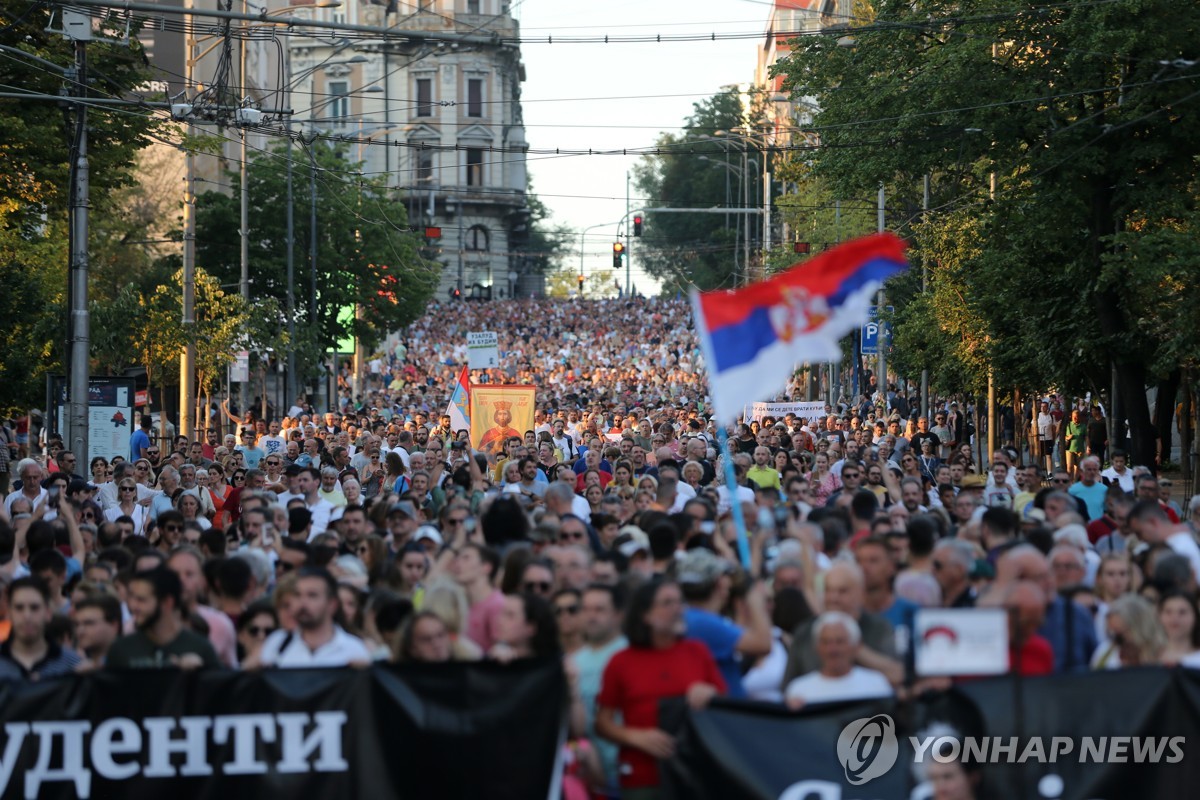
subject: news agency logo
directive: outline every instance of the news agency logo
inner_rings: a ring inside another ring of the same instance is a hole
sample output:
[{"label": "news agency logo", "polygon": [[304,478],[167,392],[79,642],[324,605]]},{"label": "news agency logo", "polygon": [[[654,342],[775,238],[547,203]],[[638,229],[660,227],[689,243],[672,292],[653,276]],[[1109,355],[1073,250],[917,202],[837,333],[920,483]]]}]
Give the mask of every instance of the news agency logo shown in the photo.
[{"label": "news agency logo", "polygon": [[844,727],[838,738],[836,749],[839,760],[844,769],[847,782],[855,786],[860,786],[886,774],[895,764],[899,754],[895,723],[891,716],[883,713],[871,717],[854,720]]}]

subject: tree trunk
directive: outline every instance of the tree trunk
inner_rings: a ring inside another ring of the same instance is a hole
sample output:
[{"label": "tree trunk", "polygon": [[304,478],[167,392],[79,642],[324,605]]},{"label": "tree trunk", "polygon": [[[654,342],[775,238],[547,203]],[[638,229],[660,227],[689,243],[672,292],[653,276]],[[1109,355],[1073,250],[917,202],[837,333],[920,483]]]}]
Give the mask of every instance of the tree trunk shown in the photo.
[{"label": "tree trunk", "polygon": [[160,451],[164,456],[170,452],[173,448],[173,442],[168,442],[167,431],[167,388],[164,382],[164,386],[160,388],[161,405],[160,410]]},{"label": "tree trunk", "polygon": [[1173,439],[1173,428],[1175,413],[1175,405],[1181,378],[1181,370],[1177,368],[1158,383],[1154,422],[1158,436],[1158,465],[1171,460],[1171,454]]},{"label": "tree trunk", "polygon": [[[1130,331],[1129,321],[1121,305],[1117,289],[1110,289],[1096,292],[1094,300],[1097,322],[1108,344],[1116,373],[1115,381],[1119,400],[1117,407],[1120,416],[1115,422],[1119,432],[1123,419],[1128,419],[1130,431],[1129,452],[1131,465],[1145,465],[1158,474],[1155,456],[1156,443],[1146,395],[1146,376],[1144,354],[1129,342],[1139,341],[1141,337]],[[1092,176],[1091,212],[1092,218],[1089,234],[1090,259],[1096,275],[1101,273],[1109,237],[1118,232],[1112,194],[1113,177],[1103,174]]]},{"label": "tree trunk", "polygon": [[1192,395],[1189,369],[1184,369],[1181,376],[1182,396],[1180,444],[1180,464],[1182,471],[1182,477],[1186,492],[1186,496],[1190,497],[1193,491],[1192,487],[1193,479],[1191,467],[1190,450],[1192,431]]}]

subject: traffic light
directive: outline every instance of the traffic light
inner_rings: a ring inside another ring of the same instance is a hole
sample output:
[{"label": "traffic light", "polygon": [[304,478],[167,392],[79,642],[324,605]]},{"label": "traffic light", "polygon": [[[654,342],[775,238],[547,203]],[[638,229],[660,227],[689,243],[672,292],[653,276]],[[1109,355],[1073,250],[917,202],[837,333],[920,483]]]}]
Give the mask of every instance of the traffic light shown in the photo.
[{"label": "traffic light", "polygon": [[622,266],[622,258],[625,248],[623,243],[619,242],[613,242],[613,265],[614,269],[620,269]]},{"label": "traffic light", "polygon": [[643,229],[643,217],[640,213],[633,217],[633,237],[641,237]]},{"label": "traffic light", "polygon": [[580,292],[582,293],[585,281],[585,275],[581,274],[577,276],[577,280]]},{"label": "traffic light", "polygon": [[451,301],[456,301],[460,300],[462,294],[460,288],[454,287],[449,290],[449,296]]}]

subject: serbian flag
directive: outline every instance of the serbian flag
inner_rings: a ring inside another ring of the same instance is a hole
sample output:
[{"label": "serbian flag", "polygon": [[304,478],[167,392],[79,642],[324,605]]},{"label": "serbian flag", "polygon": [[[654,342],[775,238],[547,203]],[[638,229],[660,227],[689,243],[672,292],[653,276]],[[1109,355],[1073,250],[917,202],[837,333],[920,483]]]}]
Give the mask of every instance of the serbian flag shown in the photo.
[{"label": "serbian flag", "polygon": [[906,269],[905,242],[890,234],[878,234],[850,241],[761,282],[737,290],[691,293],[696,325],[706,362],[715,414],[724,422],[733,422],[738,412],[750,403],[775,395],[784,387],[796,364],[836,362],[841,358],[840,339],[869,321],[869,307],[884,280]]},{"label": "serbian flag", "polygon": [[470,430],[469,387],[469,378],[468,367],[464,365],[455,383],[446,412],[451,420],[451,428],[456,435],[459,430]]}]

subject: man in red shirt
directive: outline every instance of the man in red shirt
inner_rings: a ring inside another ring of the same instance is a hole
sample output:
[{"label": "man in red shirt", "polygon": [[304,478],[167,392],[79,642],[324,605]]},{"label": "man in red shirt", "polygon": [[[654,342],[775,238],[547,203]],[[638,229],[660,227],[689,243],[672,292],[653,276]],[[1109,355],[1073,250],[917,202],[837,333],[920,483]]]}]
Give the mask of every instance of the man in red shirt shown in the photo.
[{"label": "man in red shirt", "polygon": [[623,800],[650,800],[657,798],[660,781],[657,760],[671,757],[674,750],[674,739],[657,725],[659,701],[665,698],[684,696],[693,708],[703,708],[715,694],[726,692],[725,683],[709,650],[703,643],[683,638],[685,631],[683,598],[678,585],[670,581],[652,581],[638,588],[631,600],[623,627],[630,647],[616,653],[605,668],[597,701],[596,732],[619,746],[618,768]]}]

